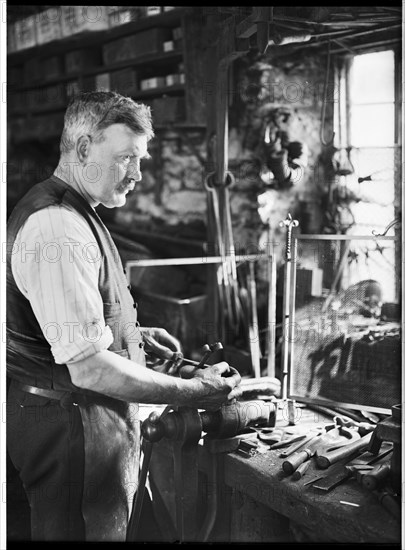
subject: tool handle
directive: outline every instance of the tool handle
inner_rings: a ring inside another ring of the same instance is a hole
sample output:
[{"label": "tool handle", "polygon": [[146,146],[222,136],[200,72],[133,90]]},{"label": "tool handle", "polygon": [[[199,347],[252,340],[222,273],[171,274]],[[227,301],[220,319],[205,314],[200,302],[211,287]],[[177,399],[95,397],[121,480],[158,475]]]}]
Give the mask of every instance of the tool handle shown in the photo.
[{"label": "tool handle", "polygon": [[362,485],[366,488],[370,490],[374,490],[378,488],[382,483],[389,475],[391,470],[389,462],[388,463],[380,464],[376,466],[368,473],[363,476],[362,481]]},{"label": "tool handle", "polygon": [[305,474],[310,464],[310,462],[308,459],[307,461],[300,465],[295,471],[292,475],[292,480],[298,480],[302,478]]},{"label": "tool handle", "polygon": [[332,464],[366,448],[370,441],[373,432],[370,433],[352,443],[347,444],[342,447],[328,453],[326,451],[324,455],[317,456],[316,461],[318,466],[322,469],[326,469]]},{"label": "tool handle", "polygon": [[298,467],[302,464],[308,459],[309,459],[311,455],[310,451],[305,449],[294,453],[286,460],[282,464],[283,471],[287,474],[290,475],[297,470]]},{"label": "tool handle", "polygon": [[377,497],[379,501],[396,519],[401,520],[401,505],[400,498],[393,495],[387,492],[384,492]]}]

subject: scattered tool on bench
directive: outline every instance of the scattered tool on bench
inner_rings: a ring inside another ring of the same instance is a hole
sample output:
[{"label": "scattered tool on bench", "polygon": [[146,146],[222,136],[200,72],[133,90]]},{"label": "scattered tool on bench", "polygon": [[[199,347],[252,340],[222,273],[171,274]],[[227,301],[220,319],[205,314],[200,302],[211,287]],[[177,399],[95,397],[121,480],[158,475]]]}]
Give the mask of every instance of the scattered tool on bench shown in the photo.
[{"label": "scattered tool on bench", "polygon": [[377,456],[367,451],[349,461],[342,459],[342,462],[337,463],[330,467],[324,477],[313,484],[313,487],[326,492],[334,488],[355,475],[357,481],[363,484],[362,480],[374,470],[374,464],[384,458],[390,453],[392,452],[392,447],[385,446],[385,448]]},{"label": "scattered tool on bench", "polygon": [[329,425],[327,431],[316,436],[303,448],[289,456],[288,459],[283,462],[282,467],[285,473],[290,475],[303,463],[319,452],[324,452],[327,448],[336,449],[342,446],[346,446],[356,439],[360,437],[357,431],[342,427],[332,427],[331,430]]},{"label": "scattered tool on bench", "polygon": [[339,461],[357,454],[361,451],[367,448],[371,440],[372,432],[371,432],[366,435],[348,444],[343,447],[336,449],[324,449],[317,453],[316,458],[317,465],[322,469],[326,469],[331,465]]}]

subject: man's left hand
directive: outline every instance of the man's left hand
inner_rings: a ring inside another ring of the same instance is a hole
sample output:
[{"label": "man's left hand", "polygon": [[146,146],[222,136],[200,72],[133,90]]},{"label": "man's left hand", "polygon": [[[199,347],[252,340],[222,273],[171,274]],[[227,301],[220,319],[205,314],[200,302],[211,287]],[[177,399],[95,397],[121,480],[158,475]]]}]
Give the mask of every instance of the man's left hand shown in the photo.
[{"label": "man's left hand", "polygon": [[145,351],[147,355],[147,366],[156,371],[172,375],[176,374],[183,360],[183,355],[180,341],[163,328],[151,327],[140,327],[145,345]]}]

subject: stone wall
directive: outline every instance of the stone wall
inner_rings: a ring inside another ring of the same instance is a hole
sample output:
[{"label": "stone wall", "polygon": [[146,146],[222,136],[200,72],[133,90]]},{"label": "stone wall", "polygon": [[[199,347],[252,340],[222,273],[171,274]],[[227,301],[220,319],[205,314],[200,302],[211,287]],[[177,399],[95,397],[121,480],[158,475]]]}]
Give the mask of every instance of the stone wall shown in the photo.
[{"label": "stone wall", "polygon": [[[323,166],[321,161],[320,124],[325,69],[325,58],[298,51],[288,56],[273,57],[271,50],[264,56],[250,55],[234,63],[230,88],[229,133],[229,167],[236,179],[230,190],[230,199],[234,239],[237,252],[255,253],[265,247],[269,236],[262,218],[264,210],[259,211],[259,199],[264,200],[270,228],[270,238],[275,244],[279,263],[281,263],[286,231],[278,226],[289,212],[300,222],[300,231],[307,233],[321,232],[322,220],[321,199],[325,191]],[[143,179],[124,207],[116,210],[115,220],[123,229],[132,227],[158,233],[173,234],[182,238],[206,238],[207,198],[203,183],[206,152],[205,131],[160,131],[151,145],[152,160],[144,162]],[[309,151],[307,168],[297,176],[292,187],[285,189],[267,185],[261,178],[264,168],[263,143],[266,123],[276,108],[289,113],[287,128],[290,141],[299,141],[305,143]],[[264,307],[266,278],[265,264],[260,262],[258,271],[259,307]],[[327,125],[333,102],[333,94],[328,92]]]}]

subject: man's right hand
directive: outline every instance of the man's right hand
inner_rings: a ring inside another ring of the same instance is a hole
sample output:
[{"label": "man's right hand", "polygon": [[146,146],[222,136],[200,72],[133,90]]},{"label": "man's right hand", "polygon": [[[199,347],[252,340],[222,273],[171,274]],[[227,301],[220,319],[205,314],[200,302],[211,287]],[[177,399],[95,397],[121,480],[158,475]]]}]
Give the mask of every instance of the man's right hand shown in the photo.
[{"label": "man's right hand", "polygon": [[217,410],[225,403],[233,400],[238,392],[234,389],[241,383],[241,377],[238,371],[226,362],[220,362],[208,367],[200,368],[185,366],[180,369],[180,376],[184,378],[192,379],[198,388],[198,395],[189,406],[207,410]]}]

